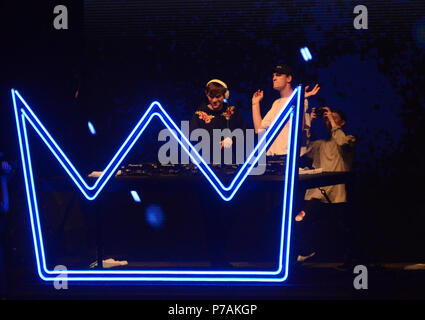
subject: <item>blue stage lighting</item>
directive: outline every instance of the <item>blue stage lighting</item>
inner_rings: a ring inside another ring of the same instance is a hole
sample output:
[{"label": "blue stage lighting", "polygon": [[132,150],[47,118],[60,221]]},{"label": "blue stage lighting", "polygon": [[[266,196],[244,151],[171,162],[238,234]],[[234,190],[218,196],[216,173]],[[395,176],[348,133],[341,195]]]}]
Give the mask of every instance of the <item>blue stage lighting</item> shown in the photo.
[{"label": "blue stage lighting", "polygon": [[131,192],[130,190],[130,192],[132,196],[134,201],[140,203],[141,201],[141,200],[137,192],[137,191],[132,190]]},{"label": "blue stage lighting", "polygon": [[309,49],[307,48],[309,47],[305,47],[305,51],[307,55],[309,60],[312,60],[312,56]]},{"label": "blue stage lighting", "polygon": [[155,229],[157,229],[161,228],[164,222],[165,218],[164,212],[163,211],[159,205],[150,205],[146,208],[145,213],[145,217],[148,224]]},{"label": "blue stage lighting", "polygon": [[304,60],[307,61],[308,59],[304,50],[304,48],[301,48],[300,51]]},{"label": "blue stage lighting", "polygon": [[96,135],[96,131],[92,123],[89,121],[88,123],[88,127],[90,132],[92,135]]},{"label": "blue stage lighting", "polygon": [[300,49],[300,51],[302,55],[304,60],[307,61],[312,60],[312,56],[308,48],[306,47],[304,47]]}]

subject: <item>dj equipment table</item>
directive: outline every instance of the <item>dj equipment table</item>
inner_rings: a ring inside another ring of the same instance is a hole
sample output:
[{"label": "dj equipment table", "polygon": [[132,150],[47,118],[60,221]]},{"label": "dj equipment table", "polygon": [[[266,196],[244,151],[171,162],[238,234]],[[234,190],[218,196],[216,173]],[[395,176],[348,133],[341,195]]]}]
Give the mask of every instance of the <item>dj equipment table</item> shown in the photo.
[{"label": "dj equipment table", "polygon": [[[195,199],[197,194],[216,194],[211,186],[200,171],[194,165],[181,165],[159,166],[155,164],[124,165],[109,182],[103,191],[107,194],[112,193],[128,192],[136,188],[142,190],[142,194],[147,192],[155,194],[167,194],[171,195],[176,192],[188,192]],[[247,177],[238,193],[242,194],[251,192],[277,193],[282,189],[285,178],[283,174],[285,167],[283,163],[268,165],[263,175],[251,175]],[[314,173],[308,171],[299,174],[295,192],[295,201],[302,200],[306,189],[337,184],[346,183],[350,178],[350,174],[346,172],[326,172]],[[102,224],[105,207],[100,207],[99,201],[87,203],[96,213],[96,228],[97,256],[98,268],[102,268],[103,256],[103,241]],[[49,191],[69,192],[71,188],[76,191],[72,183],[67,177],[58,177],[41,183],[42,190]],[[238,171],[239,166],[212,166],[213,170],[225,185],[229,183]],[[62,226],[64,226],[70,212],[66,212],[64,216]],[[74,192],[72,202],[79,198],[78,193]],[[94,180],[98,175],[91,174],[89,180]],[[222,201],[218,197],[212,201]],[[168,198],[172,201],[172,197]]]},{"label": "dj equipment table", "polygon": [[[195,186],[198,187],[201,180],[206,180],[203,175],[195,165],[167,165],[163,166],[150,163],[148,164],[138,164],[122,166],[113,179],[115,184],[120,185],[130,182],[138,183],[151,187],[160,186],[161,190],[175,187],[177,185]],[[350,178],[350,173],[346,172],[323,172],[315,173],[315,170],[302,170],[298,176],[298,181],[300,189],[318,187],[337,184],[344,183]],[[277,184],[281,185],[284,180],[284,163],[267,164],[264,174],[258,175],[249,175],[244,183],[252,187],[259,184],[267,186],[269,188],[274,188]],[[235,165],[213,165],[212,169],[225,185],[230,183],[238,171],[240,167]]]}]

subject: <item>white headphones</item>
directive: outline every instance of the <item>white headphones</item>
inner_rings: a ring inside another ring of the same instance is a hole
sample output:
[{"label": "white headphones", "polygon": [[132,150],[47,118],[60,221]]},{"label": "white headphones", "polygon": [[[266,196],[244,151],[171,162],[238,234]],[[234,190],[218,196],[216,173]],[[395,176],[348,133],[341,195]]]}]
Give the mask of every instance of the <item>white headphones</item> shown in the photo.
[{"label": "white headphones", "polygon": [[214,82],[219,84],[223,86],[224,88],[225,86],[226,91],[224,95],[224,97],[226,100],[230,98],[229,97],[230,93],[226,84],[222,81],[218,79],[213,79],[209,81],[206,85],[207,87],[210,83]]}]

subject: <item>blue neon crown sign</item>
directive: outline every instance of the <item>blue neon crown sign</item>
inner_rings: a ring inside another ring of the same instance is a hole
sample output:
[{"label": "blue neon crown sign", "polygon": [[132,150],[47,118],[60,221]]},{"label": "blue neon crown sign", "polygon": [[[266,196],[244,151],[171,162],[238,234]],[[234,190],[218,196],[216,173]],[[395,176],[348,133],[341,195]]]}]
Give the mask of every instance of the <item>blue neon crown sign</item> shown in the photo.
[{"label": "blue neon crown sign", "polygon": [[[291,223],[293,205],[295,180],[297,173],[297,156],[299,152],[299,139],[301,112],[302,87],[298,86],[293,92],[290,97],[228,186],[224,185],[200,155],[163,108],[160,103],[156,101],[152,103],[93,185],[89,185],[74,166],[17,90],[11,90],[18,135],[26,192],[38,274],[45,281],[63,280],[72,281],[122,281],[169,282],[175,281],[188,282],[281,282],[286,280],[288,275]],[[282,220],[279,246],[278,269],[269,271],[245,271],[231,270],[227,271],[207,270],[48,270],[46,260],[32,167],[31,156],[27,132],[27,124],[29,123],[49,149],[84,196],[89,200],[95,200],[154,117],[158,117],[173,135],[215,190],[224,201],[230,201],[238,190],[262,155],[273,141],[286,122],[290,121],[288,152],[285,173],[282,213]],[[18,107],[17,98],[23,104]]]}]

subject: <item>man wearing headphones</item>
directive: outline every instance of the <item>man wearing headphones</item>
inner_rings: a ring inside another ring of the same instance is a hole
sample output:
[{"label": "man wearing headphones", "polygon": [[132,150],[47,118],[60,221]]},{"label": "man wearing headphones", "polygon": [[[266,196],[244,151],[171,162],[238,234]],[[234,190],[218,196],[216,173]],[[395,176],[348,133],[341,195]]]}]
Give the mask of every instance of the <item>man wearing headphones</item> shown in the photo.
[{"label": "man wearing headphones", "polygon": [[[242,116],[236,108],[228,104],[229,92],[227,85],[222,81],[217,79],[213,79],[206,84],[205,93],[207,102],[198,107],[190,121],[190,130],[191,134],[195,129],[204,129],[209,132],[210,142],[210,155],[213,155],[214,150],[224,153],[230,148],[232,148],[232,154],[235,155],[235,145],[240,142],[236,139],[226,135],[222,138],[218,139],[213,139],[214,130],[219,129],[219,130],[228,129],[232,132],[236,129],[242,129],[245,134],[246,125]],[[213,268],[231,268],[227,250],[230,231],[234,222],[234,217],[229,210],[227,203],[218,198],[216,194],[209,194],[201,193],[200,196],[203,220],[205,229],[205,238],[208,254]],[[202,154],[207,163],[210,160]]]},{"label": "man wearing headphones", "polygon": [[[233,132],[236,129],[242,129],[245,134],[246,125],[244,119],[235,106],[230,106],[227,101],[229,98],[229,91],[227,85],[222,81],[217,79],[213,79],[206,84],[205,93],[208,103],[201,104],[201,105],[195,112],[190,122],[189,126],[191,134],[193,130],[200,128],[207,130],[210,136],[210,144],[211,156],[213,155],[212,151],[229,148],[232,148],[233,141],[230,137],[226,137],[220,141],[220,145],[214,146],[215,142],[213,138],[214,129],[220,129],[218,130],[228,129]],[[211,159],[204,159],[208,162]]]}]

